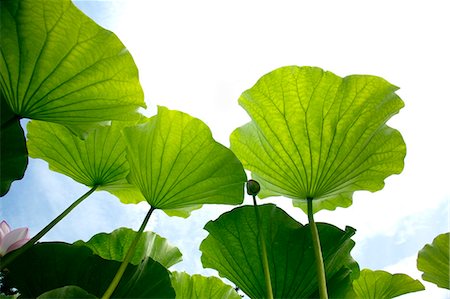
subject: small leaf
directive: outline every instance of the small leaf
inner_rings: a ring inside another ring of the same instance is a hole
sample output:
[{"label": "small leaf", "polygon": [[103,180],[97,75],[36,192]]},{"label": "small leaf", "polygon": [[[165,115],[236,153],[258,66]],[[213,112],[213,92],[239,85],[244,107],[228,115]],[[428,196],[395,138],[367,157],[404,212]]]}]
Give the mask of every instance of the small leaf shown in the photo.
[{"label": "small leaf", "polygon": [[[253,206],[243,206],[221,215],[217,220],[208,222],[204,228],[210,233],[200,246],[202,253],[201,261],[204,267],[216,269],[222,277],[229,279],[251,298],[264,298],[266,294],[265,281],[261,255],[255,210]],[[301,225],[289,216],[281,209],[272,204],[258,206],[261,215],[263,232],[265,239],[274,298],[313,298],[318,290],[318,285],[310,227]],[[331,225],[319,223],[318,228],[321,238],[322,250],[328,284],[336,287],[329,290],[330,294],[339,292],[341,288],[348,288],[351,283],[350,277],[357,277],[359,270],[358,266],[349,254],[355,243],[350,239],[355,230],[348,228],[343,231]]]},{"label": "small leaf", "polygon": [[97,297],[91,294],[90,294],[81,288],[76,286],[67,286],[60,288],[56,289],[46,292],[36,298],[40,299],[44,299],[49,298],[47,299],[58,298],[75,298],[73,299],[80,298],[97,298]]},{"label": "small leaf", "polygon": [[[34,298],[46,292],[66,286],[78,286],[93,295],[99,297],[103,295],[120,266],[120,262],[103,259],[96,255],[87,247],[54,242],[38,243],[18,257],[8,266],[7,278],[19,291],[23,298]],[[146,259],[138,265],[129,265],[113,295],[117,298],[174,298],[175,294],[171,285],[169,273],[162,265],[150,258]],[[45,275],[36,275],[40,273],[45,273]]]},{"label": "small leaf", "polygon": [[374,271],[367,269],[361,270],[359,278],[353,282],[353,287],[356,297],[347,297],[345,298],[389,299],[405,294],[423,290],[425,289],[421,282],[412,278],[405,274],[392,274],[380,270]]},{"label": "small leaf", "polygon": [[1,117],[0,140],[0,159],[1,157],[0,166],[0,177],[1,183],[0,196],[4,196],[8,192],[13,181],[22,179],[28,164],[28,156],[24,133],[19,121],[19,119],[10,108],[6,102],[1,91],[0,92],[0,109]]},{"label": "small leaf", "polygon": [[69,0],[52,1],[38,0],[25,0],[21,1],[8,0],[0,2],[0,35],[2,39],[0,46],[0,84],[5,97],[13,112],[23,118],[37,119],[69,125],[80,125],[115,119],[122,120],[135,119],[138,114],[136,110],[140,107],[145,107],[143,92],[138,79],[138,70],[129,52],[113,33],[101,27],[83,13]]},{"label": "small leaf", "polygon": [[403,168],[406,149],[404,142],[399,132],[385,125],[386,121],[404,106],[403,102],[395,93],[397,88],[381,78],[367,75],[356,75],[342,78],[318,68],[293,66],[280,68],[264,76],[251,88],[243,93],[239,99],[239,103],[249,114],[253,121],[234,131],[231,136],[231,148],[242,162],[245,168],[252,172],[252,177],[261,184],[260,197],[277,196],[286,196],[293,199],[293,204],[301,208],[306,212],[308,198],[314,198],[314,212],[324,209],[333,210],[337,207],[347,207],[351,205],[353,192],[357,190],[368,190],[373,192],[383,188],[385,178],[392,174],[400,173]]},{"label": "small leaf", "polygon": [[91,130],[85,138],[81,139],[64,126],[47,122],[32,120],[27,125],[28,148],[30,156],[34,158],[40,158],[48,162],[50,169],[65,174],[78,182],[90,187],[99,186],[98,190],[106,190],[116,195],[125,203],[135,203],[144,200],[140,192],[126,181],[129,170],[129,165],[126,158],[125,144],[121,133],[124,126],[130,123],[113,122],[111,126],[101,126]]},{"label": "small leaf", "polygon": [[184,272],[172,272],[171,278],[173,287],[174,287],[177,299],[208,299],[206,298],[215,299],[242,299],[232,287],[224,283],[223,281],[216,277],[207,277],[196,274],[191,276]]},{"label": "small leaf", "polygon": [[185,218],[189,217],[192,211],[196,210],[201,208],[203,206],[200,204],[196,205],[192,205],[187,207],[174,209],[173,210],[169,209],[165,209],[164,212],[169,216],[175,216]]},{"label": "small leaf", "polygon": [[[120,228],[110,233],[100,233],[92,237],[88,242],[80,241],[75,242],[74,245],[81,246],[85,246],[89,248],[97,255],[104,259],[122,262],[126,255],[131,244],[136,236],[137,232],[127,228]],[[179,249],[169,244],[166,239],[161,237],[155,233],[151,232],[144,232],[141,236],[136,248],[135,252],[130,262],[135,265],[140,264],[145,258],[149,257],[158,262],[166,268],[168,268],[182,260],[182,255]]]},{"label": "small leaf", "polygon": [[231,151],[214,140],[209,129],[203,122],[184,113],[170,110],[164,107],[159,107],[157,115],[151,118],[145,123],[123,129],[127,145],[127,157],[131,167],[128,180],[138,187],[149,204],[156,209],[169,210],[169,214],[175,214],[177,209],[182,209],[180,215],[188,215],[191,208],[198,208],[203,204],[240,204],[243,200],[243,189],[246,178],[242,165]]},{"label": "small leaf", "polygon": [[449,257],[450,251],[449,247],[450,241],[450,233],[439,234],[433,241],[432,244],[427,244],[418,252],[417,269],[423,272],[422,277],[425,281],[431,282],[442,288],[450,289],[449,285],[450,283],[450,266]]}]

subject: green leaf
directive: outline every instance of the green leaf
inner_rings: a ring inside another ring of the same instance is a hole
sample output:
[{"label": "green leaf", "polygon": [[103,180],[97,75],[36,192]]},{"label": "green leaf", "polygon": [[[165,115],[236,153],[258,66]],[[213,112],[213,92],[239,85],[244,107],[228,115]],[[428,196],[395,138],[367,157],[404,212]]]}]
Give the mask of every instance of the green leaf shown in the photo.
[{"label": "green leaf", "polygon": [[359,278],[353,281],[353,287],[356,297],[345,297],[348,298],[387,299],[396,297],[405,294],[413,292],[420,291],[425,289],[421,282],[412,278],[405,274],[392,274],[380,270],[374,271],[367,269],[361,270]]},{"label": "green leaf", "polygon": [[[54,242],[56,243],[39,243],[15,259],[8,267],[7,278],[19,291],[24,298],[34,298],[46,292],[66,286],[78,286],[93,295],[99,297],[103,295],[120,266],[120,262],[103,259],[96,255],[87,247]],[[170,281],[170,273],[161,264],[147,257],[140,265],[128,265],[126,270],[113,296],[117,298],[174,298],[175,294]],[[43,273],[46,275],[38,275]]]},{"label": "green leaf", "polygon": [[142,124],[124,129],[124,134],[127,145],[127,156],[130,166],[129,182],[137,186],[147,201],[152,207],[163,210],[170,210],[168,214],[174,214],[176,210],[182,209],[180,215],[189,216],[189,209],[198,208],[203,204],[240,204],[243,200],[243,187],[246,180],[246,176],[241,163],[230,150],[214,140],[209,129],[203,122],[184,113],[159,107],[158,114]]},{"label": "green leaf", "polygon": [[143,92],[138,79],[138,70],[130,54],[114,33],[102,28],[73,5],[70,0],[53,1],[39,0],[26,0],[20,1],[8,0],[0,2],[0,35],[2,39],[0,46],[0,73],[1,77],[0,85],[6,99],[13,112],[21,117],[48,121],[69,125],[77,125],[115,119],[122,120],[134,118],[138,115],[136,110],[140,107],[145,107]]},{"label": "green leaf", "polygon": [[[129,248],[137,233],[129,228],[120,228],[110,233],[100,233],[92,237],[88,242],[80,241],[75,242],[74,245],[81,246],[85,246],[91,249],[93,253],[98,255],[104,259],[122,262],[127,254]],[[182,255],[179,249],[169,244],[168,241],[157,234],[152,232],[144,232],[141,236],[133,256],[130,263],[137,265],[141,263],[145,258],[149,257],[158,262],[166,268],[168,268],[182,260]]]},{"label": "green leaf", "polygon": [[[220,216],[217,220],[208,222],[204,228],[210,233],[200,246],[202,263],[204,267],[216,269],[220,276],[227,278],[235,284],[251,298],[262,298],[266,297],[265,281],[260,248],[255,211],[253,206],[243,206],[235,209]],[[304,226],[294,220],[281,209],[271,204],[259,206],[266,246],[274,298],[307,298],[314,297],[318,290],[318,285],[311,234],[309,225]],[[348,227],[345,232],[329,224],[318,223],[318,228],[321,238],[322,250],[327,278],[327,282],[330,286],[334,285],[335,289],[329,289],[329,293],[338,293],[341,288],[348,288],[351,283],[350,277],[357,277],[359,270],[358,266],[349,254],[355,243],[350,239],[355,231]]]},{"label": "green leaf", "polygon": [[64,126],[47,122],[32,120],[27,125],[28,135],[27,143],[30,157],[43,159],[48,162],[50,169],[66,175],[78,182],[90,187],[99,186],[98,190],[106,190],[116,195],[125,203],[136,203],[144,199],[138,190],[126,181],[129,170],[129,165],[126,157],[125,144],[121,133],[123,128],[129,122],[113,122],[111,126],[101,126],[91,130],[85,139],[81,139]]},{"label": "green leaf", "polygon": [[306,212],[307,198],[314,198],[314,212],[324,209],[333,210],[337,207],[347,207],[351,205],[353,192],[357,190],[368,190],[373,192],[383,188],[385,178],[390,175],[400,173],[403,168],[406,148],[400,133],[385,124],[388,119],[399,111],[404,105],[402,101],[395,93],[397,88],[381,78],[367,75],[355,75],[342,78],[318,68],[293,66],[280,68],[264,76],[250,89],[244,92],[239,99],[239,103],[250,115],[252,121],[234,131],[231,136],[231,148],[242,162],[245,168],[251,171],[253,178],[261,184],[260,198],[283,195],[293,199],[293,204],[301,208]]},{"label": "green leaf", "polygon": [[425,281],[431,282],[435,284],[439,287],[449,289],[450,280],[449,276],[450,268],[449,256],[450,252],[449,246],[450,242],[450,233],[439,234],[433,241],[432,244],[427,244],[418,252],[417,267],[418,269],[423,272],[422,277]]},{"label": "green leaf", "polygon": [[216,277],[207,277],[196,274],[191,276],[184,272],[172,272],[171,278],[172,280],[172,286],[175,288],[176,298],[181,299],[204,299],[208,298],[215,299],[242,299],[238,293],[230,286],[224,283],[223,281]]},{"label": "green leaf", "polygon": [[75,298],[73,299],[80,298],[97,298],[95,296],[76,286],[67,286],[60,288],[56,289],[46,292],[36,298],[40,299],[44,299],[49,298],[47,299],[58,298]]},{"label": "green leaf", "polygon": [[164,212],[169,216],[176,216],[180,217],[185,218],[189,217],[192,211],[196,210],[201,208],[203,206],[200,204],[196,205],[194,205],[182,208],[174,209],[173,210],[169,209],[165,209]]},{"label": "green leaf", "polygon": [[1,112],[0,147],[0,177],[1,183],[0,196],[4,196],[8,191],[13,181],[22,179],[28,164],[28,156],[24,133],[20,124],[19,119],[9,107],[1,91],[0,92],[0,114]]}]

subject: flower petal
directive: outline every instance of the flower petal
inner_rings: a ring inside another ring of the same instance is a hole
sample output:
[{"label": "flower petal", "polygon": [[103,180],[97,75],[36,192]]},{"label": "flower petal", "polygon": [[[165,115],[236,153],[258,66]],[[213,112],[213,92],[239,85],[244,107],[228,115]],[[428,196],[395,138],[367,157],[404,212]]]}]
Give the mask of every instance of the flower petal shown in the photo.
[{"label": "flower petal", "polygon": [[[0,242],[0,256],[2,256],[6,254],[6,253],[19,247],[24,244],[19,243],[16,247],[16,243],[23,240],[28,241],[29,238],[28,233],[28,228],[19,228],[11,231],[4,236]],[[11,247],[12,249],[9,248]]]},{"label": "flower petal", "polygon": [[3,239],[3,238],[6,234],[10,232],[10,228],[8,224],[4,219],[0,224],[0,240]]},{"label": "flower petal", "polygon": [[16,242],[7,248],[9,249],[6,250],[6,254],[7,253],[14,250],[19,248],[23,246],[25,244],[31,239],[29,238],[26,238],[22,239]]}]

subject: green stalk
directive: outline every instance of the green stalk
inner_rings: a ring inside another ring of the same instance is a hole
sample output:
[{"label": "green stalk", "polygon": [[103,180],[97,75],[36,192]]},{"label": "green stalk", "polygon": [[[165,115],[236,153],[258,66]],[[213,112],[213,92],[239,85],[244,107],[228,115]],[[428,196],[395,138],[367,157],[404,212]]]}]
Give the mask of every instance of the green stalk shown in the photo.
[{"label": "green stalk", "polygon": [[312,198],[307,198],[307,204],[308,218],[311,231],[314,251],[315,256],[316,264],[317,277],[319,286],[319,293],[320,299],[328,299],[325,271],[324,266],[319,236],[316,224],[313,217],[313,209]]},{"label": "green stalk", "polygon": [[252,195],[253,199],[254,207],[256,215],[259,239],[261,246],[262,254],[262,258],[264,274],[265,279],[266,289],[267,298],[269,299],[273,299],[273,293],[272,289],[270,273],[268,260],[266,246],[262,227],[261,220],[257,204],[255,195]]},{"label": "green stalk", "polygon": [[147,224],[151,215],[155,208],[151,206],[149,211],[145,217],[140,227],[138,232],[128,250],[128,251],[115,276],[111,282],[108,288],[103,295],[101,299],[106,299],[110,298],[113,293],[118,285],[131,259],[135,252],[138,243]]},{"label": "green stalk", "polygon": [[3,270],[8,265],[16,258],[26,251],[30,248],[39,240],[51,229],[68,214],[78,205],[98,188],[98,185],[94,186],[87,192],[80,197],[58,216],[46,226],[37,234],[25,244],[23,246],[7,255],[3,258],[0,266],[0,270]]}]

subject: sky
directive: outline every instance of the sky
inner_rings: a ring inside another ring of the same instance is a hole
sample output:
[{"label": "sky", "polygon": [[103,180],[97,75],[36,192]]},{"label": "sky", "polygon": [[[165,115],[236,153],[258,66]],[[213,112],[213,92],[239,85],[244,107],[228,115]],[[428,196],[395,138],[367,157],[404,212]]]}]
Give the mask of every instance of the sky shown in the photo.
[{"label": "sky", "polygon": [[[408,274],[418,280],[421,274],[416,268],[417,252],[439,234],[449,231],[450,133],[450,92],[448,87],[450,63],[450,44],[448,40],[450,21],[448,14],[450,6],[446,1],[353,1],[210,1],[93,1],[75,1],[78,7],[102,26],[116,33],[132,54],[138,67],[148,109],[144,114],[153,115],[158,105],[186,112],[204,121],[211,129],[215,139],[229,147],[229,136],[233,130],[249,121],[247,114],[237,103],[240,94],[254,85],[261,76],[279,67],[290,65],[321,67],[342,77],[353,74],[367,74],[381,76],[401,89],[397,93],[405,103],[405,107],[387,123],[402,133],[407,146],[404,172],[399,175],[389,177],[383,190],[373,193],[363,191],[354,193],[352,207],[331,211],[321,211],[315,215],[316,221],[329,222],[343,229],[347,224],[357,229],[352,255],[362,268]],[[13,227],[30,227],[30,234],[35,234],[88,189],[69,178],[49,170],[46,162],[31,158],[24,179],[13,184],[8,194],[0,200],[0,219],[4,219]],[[101,191],[93,194],[46,235],[44,241],[60,240],[70,242],[81,239],[87,240],[98,232],[108,232],[124,226],[137,230],[148,209],[148,204],[124,205],[108,193]],[[207,235],[202,226],[233,206],[205,206],[186,219],[166,216],[161,210],[154,213],[146,229],[158,233],[182,251],[185,260],[171,269],[216,276],[216,271],[202,268],[198,246]],[[286,198],[279,197],[261,201],[276,203],[302,224],[307,222],[306,215]],[[401,298],[449,298],[449,292],[423,281],[427,291],[405,295]],[[251,204],[250,197],[244,203]]]}]

